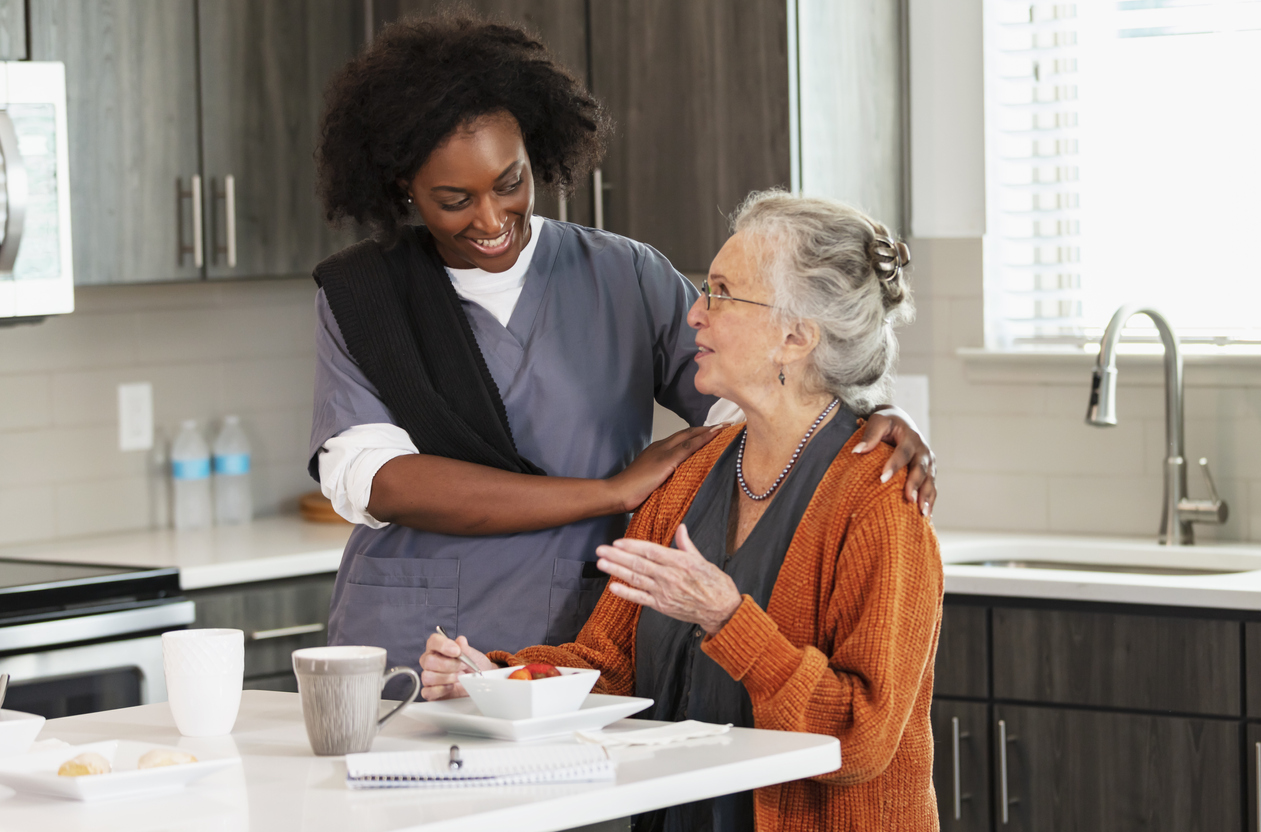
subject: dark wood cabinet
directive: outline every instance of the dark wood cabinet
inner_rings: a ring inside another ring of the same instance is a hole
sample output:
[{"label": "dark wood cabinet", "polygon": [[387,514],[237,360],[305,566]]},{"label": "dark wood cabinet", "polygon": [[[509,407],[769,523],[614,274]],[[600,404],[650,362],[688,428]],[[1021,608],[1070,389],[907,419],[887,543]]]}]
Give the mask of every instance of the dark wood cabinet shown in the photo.
[{"label": "dark wood cabinet", "polygon": [[991,812],[990,777],[990,705],[983,703],[941,699],[934,701],[931,714],[934,749],[933,782],[938,804],[940,825],[943,832],[989,832]]},{"label": "dark wood cabinet", "polygon": [[751,0],[735,3],[724,0],[598,0],[590,3],[592,91],[607,105],[617,124],[602,171],[604,228],[657,247],[681,272],[704,273],[728,236],[728,217],[751,190],[791,185],[787,4],[779,0]]},{"label": "dark wood cabinet", "polygon": [[203,273],[195,262],[193,177],[200,174],[196,20],[194,0],[29,0],[30,56],[36,61],[57,60],[65,63],[75,283],[88,284],[196,279]]},{"label": "dark wood cabinet", "polygon": [[1242,710],[1240,671],[1242,626],[1236,621],[1200,618],[1097,612],[996,607],[993,611],[993,653],[994,697],[1000,699],[1131,709],[1239,716]]},{"label": "dark wood cabinet", "polygon": [[245,634],[245,680],[247,689],[296,691],[296,680],[292,674],[291,654],[294,649],[326,645],[329,610],[335,574],[326,574],[193,591],[186,593],[196,606],[195,627],[219,627],[241,629]]},{"label": "dark wood cabinet", "polygon": [[1249,723],[1245,730],[1245,793],[1247,797],[1245,810],[1248,832],[1261,832],[1261,724]]},{"label": "dark wood cabinet", "polygon": [[944,606],[934,671],[934,694],[939,696],[984,698],[989,696],[989,651],[988,617],[989,611],[986,607],[953,604]]},{"label": "dark wood cabinet", "polygon": [[363,0],[198,0],[198,21],[206,217],[206,273],[211,277],[306,274],[324,257],[355,241],[354,231],[329,229],[317,196],[314,157],[325,84],[333,72],[353,56],[364,38]]},{"label": "dark wood cabinet", "polygon": [[995,818],[999,829],[1057,832],[1108,830],[1112,832],[1167,830],[1181,832],[1216,832],[1241,828],[1241,790],[1239,758],[1239,722],[1227,720],[1157,716],[1071,709],[998,705],[994,706]]}]

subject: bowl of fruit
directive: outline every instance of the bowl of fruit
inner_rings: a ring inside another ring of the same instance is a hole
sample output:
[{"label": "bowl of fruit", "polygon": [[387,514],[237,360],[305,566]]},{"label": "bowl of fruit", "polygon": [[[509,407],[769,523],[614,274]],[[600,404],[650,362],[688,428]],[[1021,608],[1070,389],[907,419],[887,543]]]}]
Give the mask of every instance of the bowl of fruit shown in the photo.
[{"label": "bowl of fruit", "polygon": [[460,677],[460,681],[474,703],[484,716],[501,719],[516,720],[550,716],[575,711],[580,708],[599,677],[599,671],[594,669],[558,668],[549,664],[535,663],[522,666],[485,671],[480,675],[469,673]]}]

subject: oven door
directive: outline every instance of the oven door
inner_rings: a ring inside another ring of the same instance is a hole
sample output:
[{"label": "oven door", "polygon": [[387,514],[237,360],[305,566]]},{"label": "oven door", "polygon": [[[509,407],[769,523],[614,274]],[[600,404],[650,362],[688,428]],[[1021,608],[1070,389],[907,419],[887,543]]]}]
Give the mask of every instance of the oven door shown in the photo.
[{"label": "oven door", "polygon": [[[4,707],[54,718],[167,701],[160,631],[180,628],[194,621],[194,604],[188,600],[159,606],[0,629],[0,644],[12,648],[21,643],[31,651],[0,655],[0,673],[9,673],[11,680]],[[107,634],[107,638],[90,643],[78,643],[93,635],[99,639]],[[38,648],[26,641],[42,639],[45,646]],[[49,640],[70,646],[53,647]]]}]

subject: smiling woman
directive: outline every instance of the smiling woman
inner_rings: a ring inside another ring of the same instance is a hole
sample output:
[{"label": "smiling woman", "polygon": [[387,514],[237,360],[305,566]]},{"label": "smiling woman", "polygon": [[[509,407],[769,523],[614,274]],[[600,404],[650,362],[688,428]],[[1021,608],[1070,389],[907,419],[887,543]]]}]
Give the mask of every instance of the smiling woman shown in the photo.
[{"label": "smiling woman", "polygon": [[[371,227],[373,236],[318,265],[316,396],[308,467],[340,514],[356,523],[338,574],[329,622],[330,644],[382,645],[394,665],[415,666],[437,624],[481,643],[519,647],[572,640],[587,619],[606,581],[595,565],[597,547],[620,536],[629,513],[718,431],[705,425],[719,399],[694,387],[696,344],[685,315],[699,293],[654,249],[616,235],[534,216],[535,184],[564,191],[598,161],[610,126],[599,105],[530,35],[514,27],[457,16],[407,21],[388,27],[330,83],[318,162],[328,219],[353,220]],[[650,446],[654,400],[695,426]],[[907,459],[930,454],[904,422],[874,419],[899,437]]]}]

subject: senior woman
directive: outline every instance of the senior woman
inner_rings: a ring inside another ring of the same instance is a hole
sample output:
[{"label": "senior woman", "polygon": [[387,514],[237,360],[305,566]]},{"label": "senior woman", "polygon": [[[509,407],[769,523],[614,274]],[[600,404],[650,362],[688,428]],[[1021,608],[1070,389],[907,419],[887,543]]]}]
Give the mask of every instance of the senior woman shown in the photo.
[{"label": "senior woman", "polygon": [[857,416],[885,396],[897,351],[892,325],[910,319],[912,307],[902,268],[909,256],[884,226],[837,202],[763,191],[746,200],[687,320],[697,330],[696,389],[740,404],[748,423],[729,428],[684,463],[635,515],[625,538],[598,549],[599,568],[614,577],[575,643],[484,655],[457,641],[434,635],[421,659],[425,698],[460,696],[458,652],[464,647],[480,664],[540,662],[600,669],[603,692],[653,697],[653,719],[686,719],[836,735],[842,743],[842,768],[811,779],[671,808],[640,819],[640,829],[692,830],[937,829],[929,713],[943,587],[939,548],[928,520],[898,497],[903,474],[882,482],[884,451],[864,457],[851,453],[862,437]]}]

